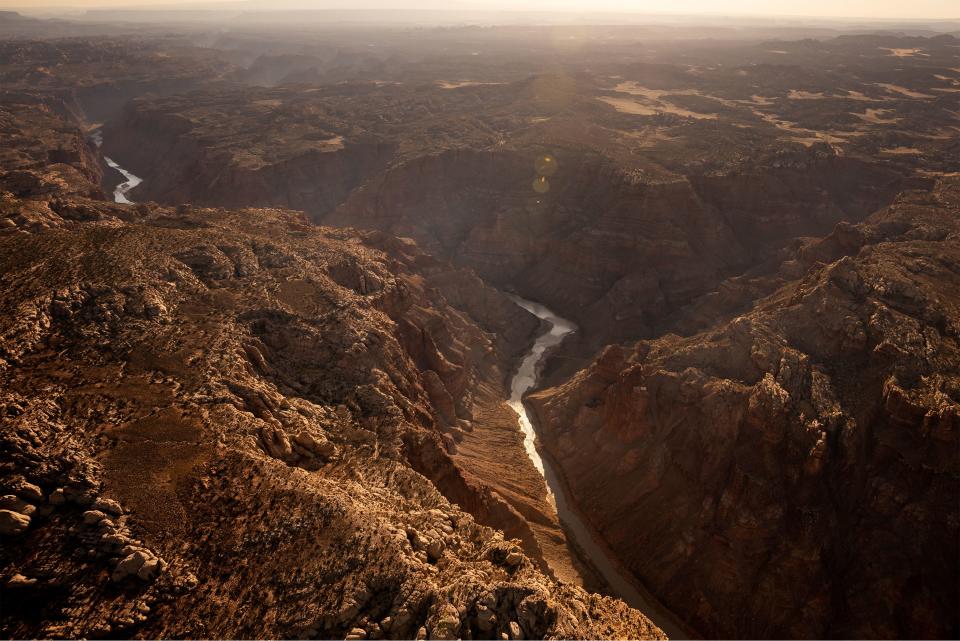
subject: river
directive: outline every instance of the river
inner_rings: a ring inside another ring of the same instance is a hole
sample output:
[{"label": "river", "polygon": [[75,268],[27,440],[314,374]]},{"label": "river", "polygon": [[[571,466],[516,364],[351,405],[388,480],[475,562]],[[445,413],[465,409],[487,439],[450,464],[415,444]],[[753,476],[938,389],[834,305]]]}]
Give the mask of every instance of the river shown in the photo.
[{"label": "river", "polygon": [[114,169],[123,175],[126,180],[116,186],[113,193],[114,199],[117,203],[130,204],[134,202],[128,198],[129,192],[138,185],[142,183],[142,179],[121,167],[109,157],[104,156],[104,160],[108,166]]},{"label": "river", "polygon": [[511,382],[509,404],[518,415],[524,438],[524,447],[535,467],[543,474],[549,497],[555,506],[560,520],[568,537],[572,538],[584,557],[611,587],[612,591],[630,605],[644,613],[673,640],[690,638],[682,624],[653,597],[641,589],[619,571],[605,546],[597,541],[577,510],[572,507],[564,488],[550,461],[543,458],[536,447],[536,432],[523,400],[524,394],[536,386],[542,361],[551,349],[559,345],[566,336],[578,329],[574,323],[558,316],[542,305],[511,294],[511,299],[524,309],[550,324],[550,328],[539,336],[531,349],[525,356]]},{"label": "river", "polygon": [[[529,352],[524,357],[511,382],[509,405],[517,413],[524,438],[524,447],[533,464],[544,477],[549,499],[554,505],[567,536],[573,539],[580,551],[616,594],[626,602],[646,615],[672,639],[686,639],[688,635],[674,617],[650,596],[645,594],[617,569],[608,552],[595,538],[576,510],[572,508],[557,474],[549,462],[542,458],[536,446],[536,433],[522,397],[537,384],[541,364],[548,351],[558,346],[565,337],[578,329],[574,323],[558,316],[543,305],[510,294],[511,299],[524,309],[550,324],[549,329],[538,336]],[[141,178],[124,169],[106,155],[104,160],[108,166],[122,174],[126,180],[115,187],[113,194],[116,202],[130,205],[129,192],[143,182]],[[98,129],[90,137],[98,147],[102,144],[102,133]]]},{"label": "river", "polygon": [[[137,176],[118,165],[115,161],[108,157],[104,156],[105,163],[111,168],[119,172],[126,179],[114,188],[113,194],[115,202],[125,204],[133,204],[134,201],[130,200],[129,195],[130,191],[143,182],[141,178]],[[101,130],[97,129],[92,132],[90,137],[92,141],[98,148],[102,146],[103,139]]]}]

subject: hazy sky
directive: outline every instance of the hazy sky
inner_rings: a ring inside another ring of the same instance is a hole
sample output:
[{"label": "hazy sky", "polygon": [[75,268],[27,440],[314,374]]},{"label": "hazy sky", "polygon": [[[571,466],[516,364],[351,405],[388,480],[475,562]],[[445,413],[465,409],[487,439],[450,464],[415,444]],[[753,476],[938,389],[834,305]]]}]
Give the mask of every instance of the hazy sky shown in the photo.
[{"label": "hazy sky", "polygon": [[[362,8],[429,9],[494,9],[565,11],[622,11],[656,13],[683,13],[745,15],[785,15],[840,17],[904,18],[960,18],[960,0],[804,0],[800,2],[793,0],[415,0],[253,0],[248,3],[254,8],[276,9],[281,8],[352,9]],[[104,7],[142,7],[159,5],[208,8],[221,0],[0,0],[0,8],[64,6],[75,8]],[[245,4],[236,0],[222,0],[225,4],[235,6]]]}]

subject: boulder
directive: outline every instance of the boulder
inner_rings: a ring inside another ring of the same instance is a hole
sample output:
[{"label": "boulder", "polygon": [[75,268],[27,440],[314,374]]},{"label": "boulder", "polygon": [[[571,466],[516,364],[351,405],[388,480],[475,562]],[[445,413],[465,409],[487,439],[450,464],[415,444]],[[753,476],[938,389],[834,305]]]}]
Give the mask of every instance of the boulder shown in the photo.
[{"label": "boulder", "polygon": [[130,576],[137,575],[146,562],[153,557],[145,550],[140,549],[131,553],[119,561],[114,570],[111,577],[114,582],[119,582]]},{"label": "boulder", "polygon": [[144,581],[148,581],[154,578],[160,571],[161,566],[160,564],[160,560],[155,557],[147,558],[140,567],[137,572],[137,576]]},{"label": "boulder", "polygon": [[7,495],[0,497],[0,509],[7,509],[30,516],[36,511],[36,507],[15,495]]},{"label": "boulder", "polygon": [[428,544],[426,549],[428,557],[431,561],[437,561],[442,557],[445,547],[443,540],[439,539],[435,539]]},{"label": "boulder", "polygon": [[21,498],[29,502],[36,504],[44,501],[44,496],[42,491],[38,486],[21,479],[14,487],[14,493]]},{"label": "boulder", "polygon": [[443,640],[453,640],[459,637],[459,630],[461,623],[459,612],[456,607],[449,603],[440,606],[437,616],[436,622],[432,627],[430,633],[430,639]]},{"label": "boulder", "polygon": [[293,453],[292,447],[288,436],[283,430],[275,426],[266,426],[261,429],[261,439],[267,452],[274,457],[283,460],[290,458]]},{"label": "boulder", "polygon": [[489,633],[495,629],[497,622],[496,614],[489,608],[486,605],[480,604],[477,609],[477,613],[475,619],[477,628],[489,639]]},{"label": "boulder", "polygon": [[322,436],[318,436],[306,431],[302,431],[294,437],[294,442],[313,454],[322,458],[327,459],[332,458],[336,453],[336,446],[332,443]]},{"label": "boulder", "polygon": [[120,504],[114,500],[100,497],[93,504],[92,508],[111,515],[118,516],[122,515],[123,510]]},{"label": "boulder", "polygon": [[29,527],[31,520],[30,516],[14,511],[7,509],[0,509],[0,534],[5,535],[17,535],[22,533]]},{"label": "boulder", "polygon": [[93,525],[98,524],[102,521],[107,518],[106,514],[98,510],[88,510],[83,513],[83,521],[85,525]]}]

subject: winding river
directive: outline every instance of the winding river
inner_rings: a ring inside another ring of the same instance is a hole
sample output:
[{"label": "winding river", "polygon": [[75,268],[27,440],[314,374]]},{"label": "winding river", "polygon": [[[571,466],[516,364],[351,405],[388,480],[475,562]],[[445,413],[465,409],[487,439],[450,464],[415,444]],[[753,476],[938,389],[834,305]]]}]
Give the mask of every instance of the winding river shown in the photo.
[{"label": "winding river", "polygon": [[511,382],[509,404],[518,415],[521,428],[523,432],[525,449],[534,465],[544,476],[549,498],[554,503],[560,520],[568,537],[572,538],[581,553],[620,598],[646,615],[672,639],[689,639],[689,634],[673,615],[669,612],[650,595],[645,593],[619,571],[605,546],[598,542],[578,512],[572,507],[559,477],[549,461],[542,457],[536,447],[536,432],[523,400],[524,394],[536,386],[538,379],[539,367],[549,350],[559,345],[566,336],[578,329],[575,324],[558,316],[542,305],[510,294],[511,299],[524,309],[550,324],[550,328],[539,336],[531,349],[525,356]]},{"label": "winding river", "polygon": [[109,157],[104,156],[104,161],[108,166],[122,174],[125,180],[116,186],[113,193],[116,203],[131,204],[134,202],[129,199],[128,195],[131,190],[142,183],[142,179],[121,167]]},{"label": "winding river", "polygon": [[[543,459],[536,446],[536,432],[522,397],[537,384],[540,366],[548,352],[559,345],[565,337],[578,329],[574,323],[558,316],[543,305],[510,294],[513,301],[551,326],[537,338],[533,346],[523,359],[511,382],[509,405],[517,413],[524,438],[524,447],[535,467],[544,477],[549,499],[554,505],[568,537],[572,538],[579,550],[617,595],[630,605],[644,613],[672,639],[685,639],[687,634],[677,620],[651,596],[645,594],[617,569],[608,552],[594,537],[582,518],[571,506],[561,482],[549,461]],[[129,195],[130,191],[143,182],[141,178],[124,169],[109,157],[104,156],[105,163],[124,177],[125,181],[115,187],[113,194],[116,203],[132,204]],[[98,147],[102,144],[102,133],[98,130],[90,137]]]},{"label": "winding river", "polygon": [[[115,202],[125,204],[133,204],[134,201],[129,199],[129,192],[144,181],[137,176],[118,165],[115,161],[108,157],[103,156],[105,163],[111,168],[117,171],[126,179],[114,188],[113,194]],[[90,139],[98,148],[102,146],[103,139],[101,130],[97,129],[92,132]]]}]

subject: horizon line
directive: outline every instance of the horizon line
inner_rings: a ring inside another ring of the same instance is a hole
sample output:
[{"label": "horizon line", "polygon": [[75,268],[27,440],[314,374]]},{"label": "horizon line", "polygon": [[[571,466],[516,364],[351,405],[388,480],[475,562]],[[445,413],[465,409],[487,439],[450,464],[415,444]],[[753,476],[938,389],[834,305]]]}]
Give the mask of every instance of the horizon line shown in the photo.
[{"label": "horizon line", "polygon": [[873,17],[852,15],[838,16],[815,14],[775,14],[740,12],[664,12],[637,10],[619,10],[607,9],[587,10],[571,8],[547,9],[492,8],[484,9],[456,9],[442,8],[430,9],[408,8],[392,8],[386,9],[369,7],[351,8],[247,8],[235,6],[242,3],[235,0],[212,0],[211,4],[235,5],[231,8],[214,6],[196,7],[185,1],[181,7],[178,3],[162,5],[130,6],[106,5],[87,7],[66,5],[32,6],[17,5],[6,7],[0,5],[0,12],[15,12],[20,14],[45,13],[67,11],[75,15],[103,11],[128,11],[152,13],[175,12],[209,13],[220,12],[235,12],[239,14],[336,13],[358,14],[365,13],[394,14],[526,14],[530,15],[555,14],[587,16],[636,16],[694,18],[734,18],[764,20],[800,20],[890,22],[897,23],[938,22],[960,22],[960,14],[953,17]]}]

